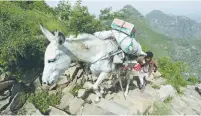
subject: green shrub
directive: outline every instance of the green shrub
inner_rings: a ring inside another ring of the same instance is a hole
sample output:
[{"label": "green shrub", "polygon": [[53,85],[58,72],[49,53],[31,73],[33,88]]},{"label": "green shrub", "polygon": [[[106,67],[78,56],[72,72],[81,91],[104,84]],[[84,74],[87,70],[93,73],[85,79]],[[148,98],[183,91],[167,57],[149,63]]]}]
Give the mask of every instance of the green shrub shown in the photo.
[{"label": "green shrub", "polygon": [[37,109],[38,108],[42,113],[46,113],[50,105],[53,106],[55,106],[59,104],[60,102],[61,96],[61,92],[58,92],[56,95],[54,94],[49,95],[48,92],[34,92],[36,93],[32,93],[29,98],[29,101],[33,103]]},{"label": "green shrub", "polygon": [[199,80],[195,77],[194,76],[190,76],[190,78],[188,78],[187,82],[188,80],[189,84],[193,85],[198,84]]},{"label": "green shrub", "polygon": [[168,83],[169,83],[176,88],[176,89],[179,93],[181,92],[180,89],[181,85],[183,87],[185,87],[188,83],[185,79],[184,73],[188,70],[187,69],[186,65],[182,62],[178,61],[179,62],[173,62],[170,58],[166,57],[162,57],[164,58],[160,58],[158,62],[160,72],[162,73],[163,77],[167,79]]}]

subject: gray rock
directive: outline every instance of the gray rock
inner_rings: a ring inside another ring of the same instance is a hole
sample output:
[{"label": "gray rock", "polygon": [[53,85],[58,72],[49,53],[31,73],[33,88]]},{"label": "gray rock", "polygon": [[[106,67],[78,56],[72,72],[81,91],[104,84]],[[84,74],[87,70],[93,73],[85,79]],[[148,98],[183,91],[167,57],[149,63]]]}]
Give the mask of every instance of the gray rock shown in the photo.
[{"label": "gray rock", "polygon": [[162,75],[159,71],[155,71],[157,72],[153,73],[154,78],[158,78],[162,76]]},{"label": "gray rock", "polygon": [[70,102],[69,107],[69,112],[72,114],[76,114],[76,113],[79,109],[84,103],[84,100],[80,99],[79,99],[76,97]]},{"label": "gray rock", "polygon": [[33,82],[35,87],[41,86],[41,83],[39,77],[37,77],[34,82]]},{"label": "gray rock", "polygon": [[125,107],[117,103],[103,99],[100,99],[102,100],[95,105],[103,109],[116,115],[127,115],[129,113],[128,108]]},{"label": "gray rock", "polygon": [[97,103],[95,101],[97,96],[95,94],[91,94],[87,97],[86,101],[94,103]]},{"label": "gray rock", "polygon": [[58,85],[67,84],[69,81],[66,76],[61,76],[59,79],[58,84],[57,82]]},{"label": "gray rock", "polygon": [[73,80],[75,77],[79,69],[79,68],[75,66],[73,67],[72,67],[65,71],[65,74],[71,78],[69,79]]},{"label": "gray rock", "polygon": [[86,90],[84,89],[80,89],[78,92],[78,98],[83,98],[85,96]]},{"label": "gray rock", "polygon": [[2,101],[0,101],[0,109],[1,109],[6,105],[9,103],[10,97]]},{"label": "gray rock", "polygon": [[77,85],[73,82],[71,83],[66,87],[62,90],[62,94],[68,93],[72,91],[76,86]]},{"label": "gray rock", "polygon": [[50,115],[67,115],[67,116],[69,115],[65,112],[52,106],[49,106],[50,111],[49,114]]},{"label": "gray rock", "polygon": [[89,82],[85,82],[85,84],[83,86],[84,89],[92,89],[93,84]]},{"label": "gray rock", "polygon": [[176,91],[175,88],[174,88],[170,85],[164,85],[166,86],[162,85],[159,91],[158,91],[160,99],[160,101],[163,101],[170,96],[170,97],[174,97],[172,96],[176,95]]},{"label": "gray rock", "polygon": [[71,101],[73,100],[74,96],[73,95],[69,93],[65,93],[65,94],[60,101],[60,104],[58,108],[64,110],[68,107]]},{"label": "gray rock", "polygon": [[80,78],[84,72],[84,71],[85,70],[81,69],[77,72],[77,76],[76,74],[77,78]]},{"label": "gray rock", "polygon": [[2,91],[13,85],[15,81],[14,80],[10,80],[8,81],[0,82],[0,91]]},{"label": "gray rock", "polygon": [[5,81],[6,78],[6,74],[4,73],[0,75],[0,82]]},{"label": "gray rock", "polygon": [[18,112],[18,115],[21,115],[19,114],[24,115],[42,115],[42,114],[32,103],[28,102],[25,104],[24,105]]},{"label": "gray rock", "polygon": [[10,111],[14,113],[17,112],[21,107],[22,109],[22,106],[26,103],[26,99],[27,99],[26,93],[22,92],[19,92],[19,94],[18,92],[12,100],[10,104]]},{"label": "gray rock", "polygon": [[83,109],[79,110],[79,112],[75,115],[115,115],[113,113],[109,112],[98,107],[94,105],[90,104],[85,104]]}]

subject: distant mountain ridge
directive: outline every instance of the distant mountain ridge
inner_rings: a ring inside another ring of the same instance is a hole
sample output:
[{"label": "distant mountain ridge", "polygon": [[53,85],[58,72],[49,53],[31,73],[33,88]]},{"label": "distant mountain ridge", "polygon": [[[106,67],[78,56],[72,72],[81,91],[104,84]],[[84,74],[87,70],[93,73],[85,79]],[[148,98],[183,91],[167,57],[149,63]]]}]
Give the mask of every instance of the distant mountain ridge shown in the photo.
[{"label": "distant mountain ridge", "polygon": [[166,14],[159,10],[154,10],[152,11],[146,15],[146,18],[150,24],[150,25],[154,30],[163,34],[167,36],[169,36],[175,38],[179,38],[196,39],[201,39],[201,24],[185,16],[180,16],[170,15]]}]

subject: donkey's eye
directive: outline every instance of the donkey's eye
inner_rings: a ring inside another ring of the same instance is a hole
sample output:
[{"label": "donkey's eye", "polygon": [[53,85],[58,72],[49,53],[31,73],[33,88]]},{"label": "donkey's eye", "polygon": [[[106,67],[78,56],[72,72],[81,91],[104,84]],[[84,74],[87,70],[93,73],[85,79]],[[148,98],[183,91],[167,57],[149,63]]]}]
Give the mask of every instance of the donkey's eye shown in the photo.
[{"label": "donkey's eye", "polygon": [[47,61],[49,62],[47,63],[55,62],[56,59],[51,59]]}]

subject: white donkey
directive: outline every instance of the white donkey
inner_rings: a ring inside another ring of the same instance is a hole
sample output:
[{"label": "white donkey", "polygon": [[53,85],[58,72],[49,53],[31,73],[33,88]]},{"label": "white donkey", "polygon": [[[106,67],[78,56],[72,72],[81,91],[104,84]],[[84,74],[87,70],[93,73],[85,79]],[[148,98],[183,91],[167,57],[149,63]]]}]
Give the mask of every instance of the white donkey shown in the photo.
[{"label": "white donkey", "polygon": [[[107,57],[103,59],[100,59],[104,56],[118,49],[118,45],[113,41],[108,39],[109,40],[102,40],[93,35],[89,34],[81,34],[76,37],[78,38],[65,38],[64,34],[60,32],[54,32],[54,34],[53,34],[46,29],[44,28],[40,25],[40,27],[43,33],[50,42],[50,43],[46,49],[45,53],[45,57],[44,60],[45,64],[43,72],[42,79],[43,84],[49,84],[56,83],[58,79],[70,66],[72,60],[82,61],[84,62],[91,63],[90,69],[92,73],[99,77],[93,86],[93,90],[97,90],[99,85],[105,78],[109,76],[110,72],[114,70],[115,69],[115,65],[111,60],[111,58]],[[142,50],[140,45],[137,41],[133,40],[136,46],[134,51],[136,55],[145,55],[145,54]],[[118,32],[116,37],[115,35],[115,38],[121,37]]]}]

